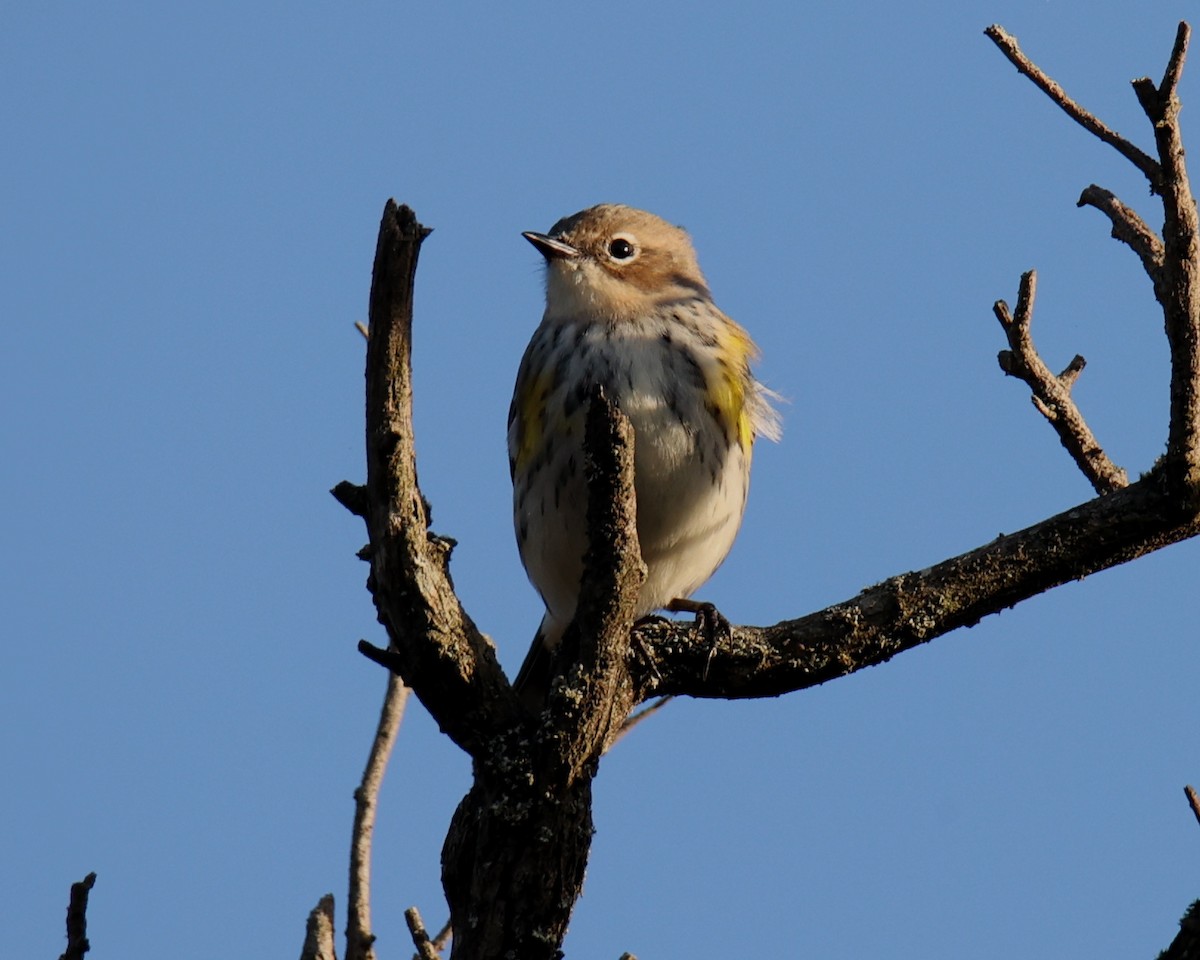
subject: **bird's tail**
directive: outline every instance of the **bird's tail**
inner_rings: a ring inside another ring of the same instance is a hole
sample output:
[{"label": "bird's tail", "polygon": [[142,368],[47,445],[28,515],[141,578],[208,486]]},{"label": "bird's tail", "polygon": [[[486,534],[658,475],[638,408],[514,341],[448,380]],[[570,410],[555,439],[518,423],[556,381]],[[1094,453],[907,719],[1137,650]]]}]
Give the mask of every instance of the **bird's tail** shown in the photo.
[{"label": "bird's tail", "polygon": [[533,713],[538,713],[543,708],[555,674],[555,660],[564,629],[547,614],[543,619],[527,654],[513,683],[513,688],[524,705]]}]

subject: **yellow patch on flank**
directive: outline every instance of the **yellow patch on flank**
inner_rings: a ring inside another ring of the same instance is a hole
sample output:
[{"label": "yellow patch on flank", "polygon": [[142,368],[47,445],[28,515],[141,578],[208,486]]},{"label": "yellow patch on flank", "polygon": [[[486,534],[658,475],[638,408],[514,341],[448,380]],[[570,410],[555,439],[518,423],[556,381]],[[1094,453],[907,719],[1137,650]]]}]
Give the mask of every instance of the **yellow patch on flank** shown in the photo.
[{"label": "yellow patch on flank", "polygon": [[517,422],[518,428],[516,463],[517,468],[521,469],[526,466],[541,444],[546,428],[545,418],[547,396],[551,388],[552,378],[549,373],[543,373],[522,389],[518,398]]},{"label": "yellow patch on flank", "polygon": [[709,379],[709,399],[718,412],[722,426],[730,433],[735,432],[740,446],[745,450],[749,450],[754,440],[754,428],[746,402],[747,369],[750,357],[755,353],[754,344],[742,329],[734,325],[723,338],[723,358],[719,364],[715,380]]}]

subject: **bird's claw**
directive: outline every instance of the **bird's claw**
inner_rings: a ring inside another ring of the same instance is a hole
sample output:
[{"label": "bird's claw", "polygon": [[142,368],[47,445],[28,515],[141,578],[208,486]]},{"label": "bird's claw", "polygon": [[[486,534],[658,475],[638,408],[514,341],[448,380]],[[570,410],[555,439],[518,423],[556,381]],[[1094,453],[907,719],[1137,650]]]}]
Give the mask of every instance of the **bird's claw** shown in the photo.
[{"label": "bird's claw", "polygon": [[707,642],[709,647],[701,680],[706,680],[712,660],[721,643],[732,640],[732,625],[717,609],[713,603],[680,598],[671,601],[665,608],[672,612],[689,612],[695,615],[694,629],[698,637]]}]

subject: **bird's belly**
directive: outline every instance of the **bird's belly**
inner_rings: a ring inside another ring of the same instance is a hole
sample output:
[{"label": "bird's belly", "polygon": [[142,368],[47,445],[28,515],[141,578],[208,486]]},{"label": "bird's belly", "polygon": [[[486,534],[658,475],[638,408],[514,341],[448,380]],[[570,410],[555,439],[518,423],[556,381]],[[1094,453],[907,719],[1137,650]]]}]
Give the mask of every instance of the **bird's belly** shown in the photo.
[{"label": "bird's belly", "polygon": [[[732,546],[745,507],[749,472],[749,454],[736,441],[730,442],[714,419],[701,410],[696,418],[681,417],[663,404],[625,401],[618,393],[617,402],[634,427],[636,512],[640,547],[648,575],[640,593],[636,616],[643,616],[693,592],[712,575]],[[526,568],[553,618],[564,625],[574,615],[586,546],[586,492],[581,444],[561,444],[542,469],[557,481],[541,485],[541,497],[517,496],[527,509],[517,514],[518,539]]]},{"label": "bird's belly", "polygon": [[635,444],[635,479],[639,544],[648,573],[639,598],[640,615],[658,609],[676,598],[687,597],[710,577],[726,556],[738,531],[746,500],[749,466],[748,457],[737,442],[729,444],[715,421],[683,424],[671,414],[670,420],[656,416],[642,421],[634,414]]}]

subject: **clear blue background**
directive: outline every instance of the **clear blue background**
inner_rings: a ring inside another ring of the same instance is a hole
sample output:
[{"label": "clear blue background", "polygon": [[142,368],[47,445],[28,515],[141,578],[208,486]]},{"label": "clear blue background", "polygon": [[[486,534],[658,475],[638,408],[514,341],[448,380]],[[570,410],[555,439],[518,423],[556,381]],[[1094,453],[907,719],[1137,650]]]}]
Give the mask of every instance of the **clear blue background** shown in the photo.
[{"label": "clear blue background", "polygon": [[[7,956],[57,957],[69,883],[97,870],[89,928],[96,957],[295,956],[307,911],[330,889],[342,912],[352,800],[385,680],[353,647],[360,636],[383,642],[356,558],[363,527],[325,492],[340,478],[362,480],[362,320],[379,215],[391,195],[436,229],[421,254],[415,358],[420,472],[440,532],[460,539],[453,570],[465,604],[515,669],[540,615],[512,542],[504,433],[511,379],[542,307],[539,257],[518,235],[600,200],[642,205],[688,227],[719,303],[762,344],[761,376],[788,399],[783,443],[760,447],[749,510],[735,552],[702,594],[738,622],[767,623],[834,603],[887,576],[928,565],[1090,498],[1089,488],[1016,382],[998,372],[994,299],[1014,300],[1021,270],[1041,270],[1034,336],[1051,366],[1089,359],[1075,393],[1103,445],[1136,476],[1164,449],[1167,353],[1149,283],[1098,212],[1074,208],[1080,189],[1096,181],[1161,223],[1140,174],[1060,114],[981,34],[998,20],[1074,95],[1147,149],[1152,141],[1127,80],[1161,73],[1186,2],[871,3],[765,4],[10,4],[0,17],[0,350],[3,664],[0,671],[0,902]],[[759,703],[676,703],[607,756],[598,779],[594,856],[566,946],[571,957],[973,957],[1156,956],[1199,891],[1200,835],[1180,788],[1197,780],[1197,543],[1188,543],[1055,591],[880,667],[799,695]],[[440,925],[439,849],[452,809],[468,785],[468,761],[412,706],[384,789],[376,844],[375,915],[381,957],[410,956],[401,910],[414,903]],[[1200,62],[1184,78],[1185,130],[1200,108]]]}]

